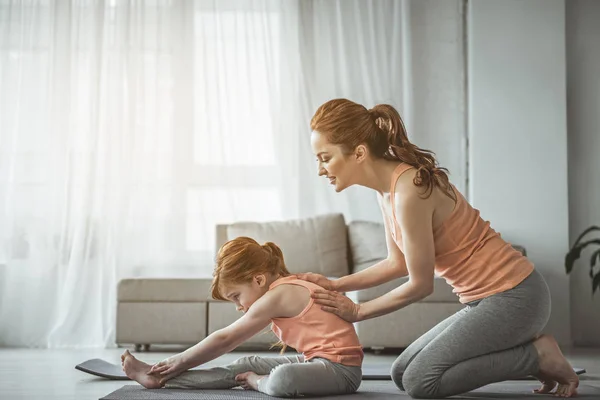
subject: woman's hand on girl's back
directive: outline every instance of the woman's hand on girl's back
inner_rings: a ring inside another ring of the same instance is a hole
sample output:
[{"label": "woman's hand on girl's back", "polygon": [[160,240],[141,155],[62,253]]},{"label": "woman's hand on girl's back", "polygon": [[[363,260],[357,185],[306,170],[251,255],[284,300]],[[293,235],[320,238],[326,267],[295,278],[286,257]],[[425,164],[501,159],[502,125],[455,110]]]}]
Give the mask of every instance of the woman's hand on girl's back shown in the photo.
[{"label": "woman's hand on girl's back", "polygon": [[341,318],[351,323],[359,321],[359,315],[360,305],[355,303],[343,294],[333,291],[317,289],[311,296],[314,299],[315,303],[321,305],[322,310],[338,315]]},{"label": "woman's hand on girl's back", "polygon": [[327,290],[336,291],[335,281],[331,280],[324,276],[320,274],[314,273],[302,273],[297,275],[298,279],[304,280],[315,284]]}]

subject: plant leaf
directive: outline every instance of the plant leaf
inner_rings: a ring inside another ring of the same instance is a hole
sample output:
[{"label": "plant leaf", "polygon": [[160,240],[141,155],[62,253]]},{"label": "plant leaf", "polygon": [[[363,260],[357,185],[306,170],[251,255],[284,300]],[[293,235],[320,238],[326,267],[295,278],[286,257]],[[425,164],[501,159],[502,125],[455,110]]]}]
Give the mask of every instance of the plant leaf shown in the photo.
[{"label": "plant leaf", "polygon": [[574,264],[577,259],[579,259],[580,255],[581,255],[582,247],[578,246],[573,248],[569,251],[565,257],[565,263],[566,273],[569,274],[572,270]]},{"label": "plant leaf", "polygon": [[592,295],[594,294],[596,290],[600,285],[600,272],[599,272],[594,276],[592,284]]},{"label": "plant leaf", "polygon": [[581,255],[582,250],[586,247],[591,244],[596,244],[600,245],[600,239],[594,239],[587,241],[575,246],[569,251],[565,257],[565,268],[568,275],[572,270],[573,266],[575,262]]},{"label": "plant leaf", "polygon": [[580,234],[573,245],[573,247],[574,247],[578,246],[581,239],[588,233],[595,230],[600,231],[600,227],[598,226],[592,226],[590,227],[589,227]]},{"label": "plant leaf", "polygon": [[596,264],[596,260],[597,258],[600,262],[600,248],[593,253],[592,254],[590,261],[591,266],[593,269]]},{"label": "plant leaf", "polygon": [[594,268],[596,264],[596,260],[600,261],[600,248],[593,253],[592,254],[590,261],[590,270],[589,274],[590,278],[593,278],[594,274]]}]

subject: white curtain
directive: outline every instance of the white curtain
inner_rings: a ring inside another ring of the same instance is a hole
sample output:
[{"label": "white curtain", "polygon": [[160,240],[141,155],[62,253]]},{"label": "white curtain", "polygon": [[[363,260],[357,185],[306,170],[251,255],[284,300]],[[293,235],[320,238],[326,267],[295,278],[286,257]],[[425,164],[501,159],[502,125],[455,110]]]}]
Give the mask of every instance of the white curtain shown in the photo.
[{"label": "white curtain", "polygon": [[[413,82],[412,17],[438,18],[441,12],[446,26],[462,27],[457,0],[453,7],[404,1],[174,1],[168,0],[120,1],[0,1],[0,345],[39,347],[111,346],[114,340],[115,296],[117,280],[126,277],[209,277],[212,270],[215,224],[244,220],[268,220],[294,218],[329,212],[344,212],[348,219],[379,219],[373,194],[355,189],[336,196],[327,184],[316,177],[316,166],[309,147],[309,121],[315,109],[328,98],[344,96],[371,106],[384,101],[406,109],[409,126],[425,126],[428,132],[438,129],[448,142],[464,133],[458,121],[465,116],[435,102],[461,104],[465,92],[437,78],[448,74],[453,82],[462,80],[462,64],[428,69],[435,72],[415,74],[424,81]],[[419,85],[439,92],[425,103],[436,115],[421,116],[418,96],[424,96]],[[461,165],[464,153],[435,149],[451,164]],[[448,46],[446,59],[452,59],[460,41],[447,46],[446,35],[438,47]],[[414,139],[435,142],[435,133],[421,134],[415,129]],[[418,39],[432,45],[437,39],[427,32]],[[430,61],[440,57],[433,44]]]}]

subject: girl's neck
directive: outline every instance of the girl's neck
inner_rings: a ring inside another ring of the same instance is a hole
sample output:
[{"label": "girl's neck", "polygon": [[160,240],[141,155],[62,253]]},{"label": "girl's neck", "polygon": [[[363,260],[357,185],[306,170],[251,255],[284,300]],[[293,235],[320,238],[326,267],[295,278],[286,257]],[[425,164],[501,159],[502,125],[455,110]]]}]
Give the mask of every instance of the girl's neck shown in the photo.
[{"label": "girl's neck", "polygon": [[270,285],[279,279],[284,277],[281,275],[268,275],[267,278],[267,287],[270,287]]}]

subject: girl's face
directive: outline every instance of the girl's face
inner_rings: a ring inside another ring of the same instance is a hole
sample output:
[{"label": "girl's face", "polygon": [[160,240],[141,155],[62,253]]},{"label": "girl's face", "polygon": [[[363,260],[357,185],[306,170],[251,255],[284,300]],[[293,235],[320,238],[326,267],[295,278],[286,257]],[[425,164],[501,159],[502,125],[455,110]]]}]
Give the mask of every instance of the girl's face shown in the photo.
[{"label": "girl's face", "polygon": [[318,176],[324,176],[329,179],[330,184],[334,185],[336,192],[340,192],[351,185],[355,184],[355,178],[358,166],[351,155],[344,154],[341,147],[330,143],[325,136],[317,132],[311,133],[311,147],[317,159],[318,165]]},{"label": "girl's face", "polygon": [[239,284],[232,284],[224,286],[222,292],[225,298],[232,302],[236,305],[237,310],[246,313],[254,303],[268,291],[268,287],[266,284],[266,277],[263,275],[256,275],[251,282]]}]

